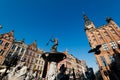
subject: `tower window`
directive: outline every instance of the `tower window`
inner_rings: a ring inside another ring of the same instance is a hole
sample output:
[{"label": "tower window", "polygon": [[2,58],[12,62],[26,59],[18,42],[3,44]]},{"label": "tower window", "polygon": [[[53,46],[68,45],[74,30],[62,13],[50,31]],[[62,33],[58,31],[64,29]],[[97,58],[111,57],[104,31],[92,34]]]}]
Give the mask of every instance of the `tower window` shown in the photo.
[{"label": "tower window", "polygon": [[111,32],[115,30],[111,29],[110,29]]},{"label": "tower window", "polygon": [[102,39],[102,37],[99,33],[98,35],[99,39]]},{"label": "tower window", "polygon": [[3,41],[1,39],[0,42],[1,46],[3,43]]},{"label": "tower window", "polygon": [[116,33],[114,29],[110,29],[110,30],[114,36],[115,34],[116,36]]},{"label": "tower window", "polygon": [[102,45],[104,50],[108,50],[108,48],[107,44],[104,44]]},{"label": "tower window", "polygon": [[110,42],[110,44],[114,50],[115,48],[116,50],[117,46],[115,42]]},{"label": "tower window", "polygon": [[113,61],[114,63],[114,59],[113,56],[109,55],[108,56],[112,64]]},{"label": "tower window", "polygon": [[103,66],[107,66],[107,63],[104,57],[102,56],[100,56]]},{"label": "tower window", "polygon": [[105,36],[108,36],[108,33],[106,31],[104,32]]}]

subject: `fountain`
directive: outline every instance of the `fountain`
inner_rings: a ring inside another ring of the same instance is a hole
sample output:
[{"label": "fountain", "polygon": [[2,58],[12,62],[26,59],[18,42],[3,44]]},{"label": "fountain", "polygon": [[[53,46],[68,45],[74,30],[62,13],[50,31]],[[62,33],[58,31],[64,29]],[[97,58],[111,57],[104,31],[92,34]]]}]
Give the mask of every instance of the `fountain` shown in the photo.
[{"label": "fountain", "polygon": [[[58,41],[58,40],[56,37],[54,40],[50,39],[51,42],[54,42],[54,44],[51,48],[51,52],[46,52],[42,54],[42,58],[45,60],[45,64],[43,74],[43,78],[45,78],[47,74],[47,79],[48,80],[55,80],[57,75],[57,63],[58,63],[67,57],[66,56],[64,53],[60,52],[57,51]],[[48,62],[49,64],[49,70],[47,70],[48,66]]]},{"label": "fountain", "polygon": [[4,78],[3,76],[0,80],[32,80],[33,76],[34,75],[30,74],[29,69],[26,65],[25,67],[25,62],[21,62],[20,60],[20,64],[19,62],[15,67],[12,67],[9,69],[10,70],[5,73],[8,75],[5,76],[4,74]]},{"label": "fountain", "polygon": [[15,67],[8,73],[7,77],[8,79],[6,80],[21,80],[25,79],[27,71],[27,66],[23,65],[26,64],[24,62],[21,64],[16,65],[16,67]]}]

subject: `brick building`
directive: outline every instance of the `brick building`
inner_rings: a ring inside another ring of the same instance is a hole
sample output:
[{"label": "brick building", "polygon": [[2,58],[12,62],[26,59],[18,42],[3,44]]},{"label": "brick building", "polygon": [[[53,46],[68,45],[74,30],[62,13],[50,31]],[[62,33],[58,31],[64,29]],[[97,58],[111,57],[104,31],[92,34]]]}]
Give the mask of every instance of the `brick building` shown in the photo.
[{"label": "brick building", "polygon": [[7,55],[9,50],[11,47],[14,40],[14,33],[15,32],[11,31],[10,32],[3,34],[0,35],[0,65],[2,65]]},{"label": "brick building", "polygon": [[26,52],[27,48],[27,46],[24,42],[24,40],[19,40],[21,41],[14,40],[10,49],[8,52],[8,54],[6,58],[7,59],[8,59],[12,56],[16,54],[17,55],[18,55],[20,59],[18,60],[22,60],[22,59]]},{"label": "brick building", "polygon": [[36,77],[42,77],[43,69],[44,65],[44,61],[41,57],[41,55],[43,52],[44,51],[37,48],[37,44],[35,40],[32,44],[28,45],[27,50],[24,56],[25,61],[27,66],[30,70],[30,72],[34,74],[35,73],[36,73]]},{"label": "brick building", "polygon": [[[116,23],[110,18],[108,17],[106,18],[107,24],[103,25],[99,27],[95,27],[94,23],[85,15],[84,16],[84,20],[85,30],[90,46],[92,49],[95,48],[97,47],[95,46],[101,45],[100,50],[101,51],[100,54],[94,54],[94,55],[96,58],[100,71],[104,80],[120,80],[119,75],[120,77],[119,72],[120,74],[120,68],[117,66],[120,66],[120,45],[119,47],[120,41],[120,29]],[[115,63],[114,66],[111,64]],[[118,70],[115,70],[116,69]]]},{"label": "brick building", "polygon": [[42,55],[44,51],[39,49],[37,49],[36,60],[34,66],[35,64],[34,69],[35,70],[36,70],[39,77],[42,78],[43,73],[44,65],[45,62],[41,56]]},{"label": "brick building", "polygon": [[[86,71],[87,73],[87,66],[85,61],[84,60],[80,60],[75,57],[71,54],[67,54],[69,53],[66,51],[63,53],[66,54],[67,57],[65,57],[67,58],[58,63],[58,73],[60,68],[60,67],[63,63],[67,69],[66,71],[66,75],[67,73],[72,80],[74,77],[73,75],[75,75],[76,80],[77,79],[82,77],[81,76],[84,72],[84,75]],[[74,73],[73,72],[74,69]]]}]

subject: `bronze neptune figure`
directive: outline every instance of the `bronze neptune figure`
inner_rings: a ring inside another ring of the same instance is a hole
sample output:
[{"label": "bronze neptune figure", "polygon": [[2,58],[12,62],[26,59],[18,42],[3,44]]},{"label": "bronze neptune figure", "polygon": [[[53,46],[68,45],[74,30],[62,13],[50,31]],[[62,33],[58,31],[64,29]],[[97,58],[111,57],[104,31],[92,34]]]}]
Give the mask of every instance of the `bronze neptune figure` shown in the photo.
[{"label": "bronze neptune figure", "polygon": [[50,39],[46,45],[50,44],[49,43],[49,42],[53,42],[54,43],[52,47],[51,48],[51,52],[57,52],[58,40],[57,38],[53,38],[55,39]]}]

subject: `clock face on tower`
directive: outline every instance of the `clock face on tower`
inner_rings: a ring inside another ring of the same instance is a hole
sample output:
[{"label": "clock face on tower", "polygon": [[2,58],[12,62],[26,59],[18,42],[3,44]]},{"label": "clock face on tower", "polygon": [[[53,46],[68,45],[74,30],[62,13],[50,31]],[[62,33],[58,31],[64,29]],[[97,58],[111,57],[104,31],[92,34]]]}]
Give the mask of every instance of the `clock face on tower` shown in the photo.
[{"label": "clock face on tower", "polygon": [[87,26],[88,30],[89,29],[93,27],[90,25]]}]

